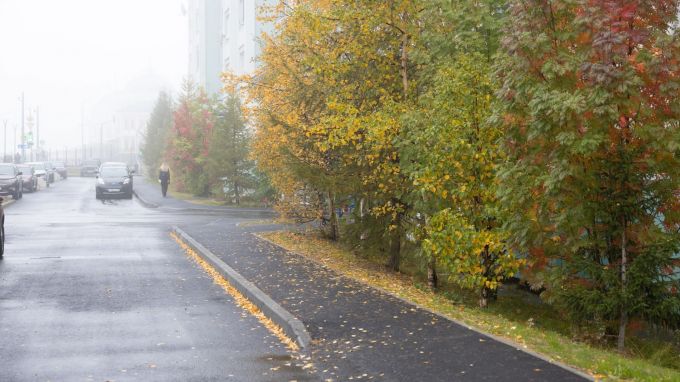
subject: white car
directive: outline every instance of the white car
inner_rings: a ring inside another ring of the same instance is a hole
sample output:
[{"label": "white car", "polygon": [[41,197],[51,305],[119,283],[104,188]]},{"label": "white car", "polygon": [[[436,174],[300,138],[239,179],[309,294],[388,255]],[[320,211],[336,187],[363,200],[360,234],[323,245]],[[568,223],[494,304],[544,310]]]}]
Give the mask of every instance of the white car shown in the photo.
[{"label": "white car", "polygon": [[48,177],[47,179],[48,172],[44,162],[28,162],[24,164],[26,165],[30,165],[35,171],[35,176],[44,180],[48,188],[50,183]]}]

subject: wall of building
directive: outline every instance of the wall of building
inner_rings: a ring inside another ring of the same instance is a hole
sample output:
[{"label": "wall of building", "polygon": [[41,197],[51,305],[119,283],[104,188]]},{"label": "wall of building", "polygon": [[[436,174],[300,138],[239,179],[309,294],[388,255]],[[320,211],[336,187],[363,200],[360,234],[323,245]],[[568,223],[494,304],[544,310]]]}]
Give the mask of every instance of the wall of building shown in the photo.
[{"label": "wall of building", "polygon": [[275,4],[277,0],[190,0],[187,14],[189,25],[189,76],[200,86],[204,87],[209,94],[217,94],[221,89],[221,72],[229,72],[239,75],[252,73],[257,65],[257,58],[261,49],[261,36],[263,32],[269,33],[274,29],[271,25],[258,20],[258,15],[261,7]]},{"label": "wall of building", "polygon": [[189,31],[188,48],[188,76],[209,94],[219,93],[222,87],[220,75],[222,67],[222,0],[189,0],[187,15]]}]

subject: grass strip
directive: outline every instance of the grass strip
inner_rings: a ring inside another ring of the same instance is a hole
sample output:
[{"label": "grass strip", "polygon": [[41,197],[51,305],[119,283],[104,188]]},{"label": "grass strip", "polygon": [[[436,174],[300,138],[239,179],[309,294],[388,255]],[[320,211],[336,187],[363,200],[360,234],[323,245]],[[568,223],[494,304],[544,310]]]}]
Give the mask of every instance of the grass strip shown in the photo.
[{"label": "grass strip", "polygon": [[[513,298],[503,301],[504,297],[486,309],[481,309],[454,297],[432,292],[422,287],[418,287],[418,283],[413,277],[389,271],[382,265],[358,256],[339,244],[321,238],[314,234],[282,231],[259,233],[258,235],[288,250],[308,258],[342,275],[360,282],[383,290],[405,300],[482,331],[515,342],[518,348],[524,348],[543,355],[548,358],[571,366],[592,375],[596,380],[607,381],[620,381],[627,380],[655,382],[660,381],[680,381],[680,371],[657,365],[646,359],[630,356],[625,356],[610,350],[574,340],[568,336],[555,330],[551,330],[551,326],[565,324],[564,320],[541,316],[540,308],[531,306]],[[533,315],[529,318],[517,310],[531,310]]]}]

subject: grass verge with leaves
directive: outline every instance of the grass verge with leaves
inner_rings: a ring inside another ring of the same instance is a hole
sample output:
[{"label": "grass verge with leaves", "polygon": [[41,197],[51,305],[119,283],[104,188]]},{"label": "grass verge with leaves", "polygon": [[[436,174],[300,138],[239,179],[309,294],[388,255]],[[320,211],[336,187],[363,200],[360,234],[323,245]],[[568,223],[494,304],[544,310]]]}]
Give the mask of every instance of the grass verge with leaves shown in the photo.
[{"label": "grass verge with leaves", "polygon": [[480,309],[474,296],[451,286],[446,286],[438,293],[432,293],[418,277],[388,271],[383,265],[358,256],[341,244],[328,241],[313,232],[293,232],[279,231],[258,234],[263,238],[273,242],[290,251],[297,253],[317,262],[347,277],[384,290],[398,297],[487,333],[515,342],[518,348],[528,349],[591,374],[598,380],[680,381],[680,358],[674,348],[669,351],[667,346],[656,347],[654,352],[643,351],[644,346],[637,347],[627,356],[575,340],[568,334],[569,326],[551,307],[531,299],[526,293],[514,293],[510,291],[487,309]]}]

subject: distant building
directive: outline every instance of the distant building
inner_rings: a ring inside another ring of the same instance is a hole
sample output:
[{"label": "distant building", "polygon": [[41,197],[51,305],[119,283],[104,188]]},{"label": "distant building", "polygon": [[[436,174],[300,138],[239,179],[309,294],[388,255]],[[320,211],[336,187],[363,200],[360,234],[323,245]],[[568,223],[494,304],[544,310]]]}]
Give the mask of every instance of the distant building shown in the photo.
[{"label": "distant building", "polygon": [[222,66],[222,0],[190,0],[187,14],[189,35],[188,42],[189,55],[188,72],[189,76],[193,82],[205,89],[208,94],[214,94],[219,93],[222,87],[220,77]]},{"label": "distant building", "polygon": [[98,158],[104,161],[120,161],[134,165],[138,160],[141,146],[143,142],[147,124],[160,91],[166,91],[170,87],[166,80],[150,72],[145,72],[132,79],[122,88],[106,95],[90,106],[87,111],[85,121],[87,128],[87,134],[85,158]]},{"label": "distant building", "polygon": [[223,60],[222,69],[238,75],[253,73],[257,65],[257,59],[261,50],[261,37],[263,32],[270,34],[273,30],[273,25],[258,20],[259,8],[276,4],[276,0],[223,0],[222,35],[222,54]]},{"label": "distant building", "polygon": [[260,7],[275,4],[277,0],[189,0],[189,5],[187,13],[189,29],[189,55],[188,72],[189,76],[196,84],[205,89],[208,94],[218,94],[222,88],[221,77],[221,72],[231,72],[239,75],[251,73],[256,68],[258,55],[261,49],[261,36],[263,32],[270,33],[274,27],[257,19]]}]

